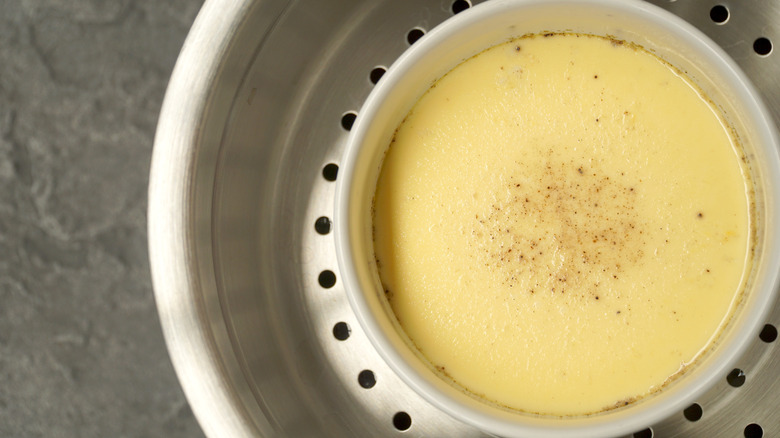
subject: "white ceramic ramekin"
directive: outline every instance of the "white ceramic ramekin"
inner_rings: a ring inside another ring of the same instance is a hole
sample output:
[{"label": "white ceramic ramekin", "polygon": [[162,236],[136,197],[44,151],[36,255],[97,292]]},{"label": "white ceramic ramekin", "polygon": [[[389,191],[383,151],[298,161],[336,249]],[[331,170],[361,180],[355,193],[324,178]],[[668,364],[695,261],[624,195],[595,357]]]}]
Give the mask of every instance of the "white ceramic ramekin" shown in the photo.
[{"label": "white ceramic ramekin", "polygon": [[[451,18],[418,41],[393,64],[366,101],[351,132],[347,153],[340,170],[335,219],[337,250],[342,278],[352,306],[363,328],[382,357],[413,389],[444,411],[487,432],[507,437],[606,437],[633,433],[685,408],[717,380],[723,377],[754,336],[774,301],[780,257],[780,205],[780,166],[777,133],[755,89],[735,64],[715,43],[685,21],[651,4],[634,0],[492,0]],[[465,59],[518,35],[543,32],[567,31],[610,36],[637,43],[688,74],[721,109],[744,147],[756,188],[757,243],[754,267],[745,296],[716,345],[688,372],[661,391],[625,407],[588,416],[559,418],[530,415],[496,408],[463,393],[437,377],[404,342],[385,299],[375,266],[372,242],[371,205],[382,160],[395,130],[416,101],[435,81]]]}]

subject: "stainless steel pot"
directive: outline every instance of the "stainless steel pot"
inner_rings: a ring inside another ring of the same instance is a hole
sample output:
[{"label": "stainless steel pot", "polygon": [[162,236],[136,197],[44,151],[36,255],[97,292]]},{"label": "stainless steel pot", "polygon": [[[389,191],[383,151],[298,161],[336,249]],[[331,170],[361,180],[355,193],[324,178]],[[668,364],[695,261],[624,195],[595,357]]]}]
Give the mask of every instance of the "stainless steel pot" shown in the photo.
[{"label": "stainless steel pot", "polygon": [[[156,137],[150,189],[149,231],[151,260],[157,301],[171,357],[188,398],[206,433],[212,437],[368,437],[397,435],[470,437],[487,436],[433,408],[392,373],[360,330],[346,298],[337,268],[331,225],[336,174],[352,118],[382,72],[420,34],[453,15],[453,7],[467,7],[466,0],[371,0],[363,1],[207,0],[188,38],[169,85]],[[774,413],[780,402],[780,360],[776,330],[780,322],[780,310],[776,305],[763,336],[750,346],[738,369],[727,376],[694,406],[645,431],[646,436],[754,436],[759,427],[765,436],[780,436],[780,417]],[[695,24],[732,54],[762,92],[776,119],[780,121],[780,58],[772,51],[762,56],[767,42],[780,42],[780,3],[723,1],[728,19],[719,24],[722,12],[712,0],[654,1]]]}]

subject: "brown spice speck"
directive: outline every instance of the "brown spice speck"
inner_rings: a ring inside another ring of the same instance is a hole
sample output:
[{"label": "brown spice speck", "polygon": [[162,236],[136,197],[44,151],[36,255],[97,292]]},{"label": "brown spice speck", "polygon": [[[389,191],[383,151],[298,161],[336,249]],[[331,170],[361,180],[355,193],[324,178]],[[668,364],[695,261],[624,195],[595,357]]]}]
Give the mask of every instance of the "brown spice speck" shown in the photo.
[{"label": "brown spice speck", "polygon": [[[480,213],[475,222],[478,230],[485,231],[474,236],[487,242],[477,242],[491,260],[484,264],[498,267],[505,275],[505,285],[515,284],[514,276],[519,266],[533,274],[548,277],[551,282],[535,287],[543,292],[565,294],[569,285],[577,285],[589,276],[596,273],[603,278],[618,278],[624,268],[617,261],[633,263],[642,258],[642,252],[627,254],[621,249],[619,258],[611,257],[618,242],[643,242],[641,224],[635,220],[633,196],[627,196],[632,187],[600,172],[598,166],[589,166],[587,178],[573,180],[567,177],[574,170],[584,177],[585,173],[584,165],[576,166],[574,160],[559,161],[551,160],[536,178],[536,188],[510,176],[507,197],[497,199],[486,214]],[[554,232],[546,231],[544,225],[538,230],[513,226],[523,224],[514,217],[540,216],[546,213],[554,214],[561,222],[562,228]],[[566,256],[579,245],[585,245],[576,257],[567,257],[568,261],[557,269],[550,269],[534,264],[547,254],[560,252]],[[600,286],[591,282],[583,288],[584,296],[593,297]],[[580,215],[578,209],[589,208]],[[617,207],[619,212],[609,213]],[[524,253],[531,255],[526,260]]]}]

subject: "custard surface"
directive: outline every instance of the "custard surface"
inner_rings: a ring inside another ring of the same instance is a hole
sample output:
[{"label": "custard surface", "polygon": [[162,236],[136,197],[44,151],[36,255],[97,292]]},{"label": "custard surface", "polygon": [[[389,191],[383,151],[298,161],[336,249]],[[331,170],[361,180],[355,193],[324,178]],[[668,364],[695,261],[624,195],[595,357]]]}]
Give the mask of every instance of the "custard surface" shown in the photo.
[{"label": "custard surface", "polygon": [[582,415],[615,407],[655,391],[708,348],[731,313],[751,263],[751,192],[740,150],[719,114],[688,78],[642,48],[605,38],[570,34],[521,38],[489,49],[463,63],[439,80],[417,103],[397,131],[383,164],[374,201],[374,243],[380,276],[390,304],[404,332],[440,375],[471,393],[511,409],[551,415]]}]

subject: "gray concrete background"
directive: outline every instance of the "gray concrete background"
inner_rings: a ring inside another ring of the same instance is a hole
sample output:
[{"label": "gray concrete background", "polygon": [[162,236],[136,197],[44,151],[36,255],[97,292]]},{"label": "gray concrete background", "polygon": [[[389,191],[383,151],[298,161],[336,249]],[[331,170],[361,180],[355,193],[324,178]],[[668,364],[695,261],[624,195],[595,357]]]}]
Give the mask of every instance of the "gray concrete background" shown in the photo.
[{"label": "gray concrete background", "polygon": [[165,348],[152,294],[146,244],[146,190],[153,134],[167,81],[185,36],[203,0],[0,0],[0,437],[203,437],[176,379]]}]

